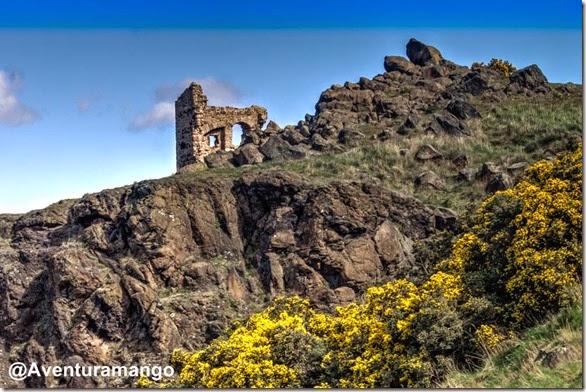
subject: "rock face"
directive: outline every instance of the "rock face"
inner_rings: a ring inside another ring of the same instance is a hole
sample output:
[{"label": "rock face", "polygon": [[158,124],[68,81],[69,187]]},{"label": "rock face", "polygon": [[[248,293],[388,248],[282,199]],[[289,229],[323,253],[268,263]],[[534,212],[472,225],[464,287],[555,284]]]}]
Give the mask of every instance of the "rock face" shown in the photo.
[{"label": "rock face", "polygon": [[[355,295],[378,279],[390,279],[399,271],[410,271],[412,259],[411,246],[413,242],[434,232],[441,217],[417,200],[370,185],[350,184],[310,185],[294,174],[271,171],[261,174],[247,174],[238,179],[214,179],[194,180],[185,175],[150,181],[57,203],[45,209],[18,216],[0,216],[0,350],[0,370],[17,361],[42,364],[165,364],[174,348],[196,349],[220,334],[231,321],[258,309],[273,295],[295,293],[307,297],[317,308],[328,309],[355,299]],[[6,379],[4,386],[67,386],[67,379],[33,377],[17,383]],[[74,386],[121,386],[133,380],[83,379]]]}]

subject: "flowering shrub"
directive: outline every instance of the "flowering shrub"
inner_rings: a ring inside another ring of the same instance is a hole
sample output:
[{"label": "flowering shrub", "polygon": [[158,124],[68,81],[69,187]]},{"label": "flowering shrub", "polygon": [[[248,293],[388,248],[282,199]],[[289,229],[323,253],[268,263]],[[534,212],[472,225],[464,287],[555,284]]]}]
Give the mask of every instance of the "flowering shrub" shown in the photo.
[{"label": "flowering shrub", "polygon": [[471,291],[471,296],[487,298],[503,321],[517,327],[527,324],[551,311],[567,304],[570,300],[567,288],[581,279],[582,262],[582,155],[581,146],[574,152],[561,157],[552,162],[540,161],[527,170],[525,179],[513,188],[495,194],[484,202],[478,212],[475,226],[455,243],[451,258],[442,263],[446,270],[461,275],[464,283]]},{"label": "flowering shrub", "polygon": [[518,69],[509,62],[510,61],[503,60],[496,58],[492,58],[490,62],[486,65],[482,62],[474,62],[471,67],[472,69],[476,69],[484,67],[491,69],[500,73],[505,77],[509,77],[511,73]]}]

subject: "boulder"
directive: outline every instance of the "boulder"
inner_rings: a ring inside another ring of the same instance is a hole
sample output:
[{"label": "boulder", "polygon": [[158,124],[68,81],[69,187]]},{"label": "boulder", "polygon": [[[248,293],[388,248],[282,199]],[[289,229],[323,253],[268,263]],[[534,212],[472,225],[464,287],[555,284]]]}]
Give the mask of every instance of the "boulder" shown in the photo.
[{"label": "boulder", "polygon": [[422,144],[417,150],[415,154],[415,159],[419,161],[439,160],[443,158],[443,155],[432,146],[428,144]]},{"label": "boulder", "polygon": [[398,134],[403,135],[407,135],[412,133],[421,131],[421,128],[422,120],[418,117],[414,115],[409,115],[405,122],[401,125],[397,131]]},{"label": "boulder", "polygon": [[410,61],[415,64],[421,66],[431,65],[435,64],[439,64],[443,58],[439,50],[434,47],[425,44],[413,38],[407,43],[407,55]]},{"label": "boulder", "polygon": [[447,111],[462,120],[466,120],[472,118],[480,117],[480,115],[474,106],[468,102],[463,100],[455,99],[457,100],[450,101],[446,108]]},{"label": "boulder", "polygon": [[418,71],[416,66],[403,57],[397,56],[386,56],[384,60],[384,67],[386,72],[391,72],[395,71],[406,74],[411,75],[415,74]]},{"label": "boulder", "polygon": [[489,194],[496,193],[494,192],[505,190],[514,187],[514,182],[511,177],[507,174],[503,173],[498,173],[491,178],[488,182],[485,188],[485,192]]},{"label": "boulder", "polygon": [[264,132],[267,136],[271,136],[277,134],[281,129],[281,127],[275,122],[271,120],[267,125],[265,130]]},{"label": "boulder", "polygon": [[460,80],[460,86],[464,92],[466,92],[476,96],[480,95],[488,89],[489,85],[488,77],[487,79],[484,74],[478,71],[474,71],[469,73]]},{"label": "boulder", "polygon": [[490,179],[500,172],[502,172],[501,168],[499,166],[492,162],[485,162],[482,166],[480,171],[477,173],[476,177],[480,179]]},{"label": "boulder", "polygon": [[453,161],[452,162],[457,168],[462,169],[468,166],[469,160],[467,156],[463,154],[461,154],[451,160]]},{"label": "boulder", "polygon": [[252,164],[258,164],[262,163],[264,159],[264,155],[260,152],[257,146],[253,144],[247,144],[234,151],[234,161],[236,166],[240,166]]},{"label": "boulder", "polygon": [[515,84],[526,89],[533,90],[539,87],[543,86],[547,86],[548,80],[537,65],[534,64],[529,66],[513,72],[510,76],[511,83]]},{"label": "boulder", "polygon": [[301,143],[305,141],[305,137],[294,127],[290,125],[286,126],[282,135],[282,138],[288,142],[292,145],[296,145]]},{"label": "boulder", "polygon": [[443,180],[433,171],[427,171],[420,174],[416,177],[414,182],[416,186],[423,186],[431,189],[440,190],[444,189],[445,185]]},{"label": "boulder", "polygon": [[458,174],[455,179],[458,181],[463,182],[463,181],[470,182],[474,181],[476,173],[474,169],[470,168],[466,168],[459,170]]},{"label": "boulder", "polygon": [[338,135],[338,139],[339,143],[347,145],[352,147],[357,146],[360,142],[366,136],[362,133],[357,131],[346,129],[342,129]]},{"label": "boulder", "polygon": [[269,160],[276,160],[299,159],[303,158],[307,155],[305,151],[299,146],[293,146],[285,140],[278,135],[274,135],[267,140],[259,149],[262,154]]},{"label": "boulder", "polygon": [[204,157],[204,161],[209,168],[221,168],[232,167],[234,166],[232,162],[233,152],[229,151],[224,151],[220,150],[216,152],[208,155]]},{"label": "boulder", "polygon": [[457,223],[457,219],[458,217],[456,212],[448,208],[442,207],[437,207],[434,211],[436,225],[436,229],[441,230],[448,230],[452,231],[456,229]]},{"label": "boulder", "polygon": [[450,113],[444,115],[436,115],[434,116],[437,122],[445,133],[455,136],[467,135],[467,136],[471,135],[471,130],[459,119],[455,116]]}]

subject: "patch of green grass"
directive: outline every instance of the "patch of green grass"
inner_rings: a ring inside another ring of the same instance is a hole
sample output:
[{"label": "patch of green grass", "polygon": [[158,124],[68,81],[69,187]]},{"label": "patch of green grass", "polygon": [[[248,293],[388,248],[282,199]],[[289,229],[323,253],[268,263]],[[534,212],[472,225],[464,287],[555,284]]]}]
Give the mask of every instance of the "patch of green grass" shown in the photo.
[{"label": "patch of green grass", "polygon": [[[583,372],[582,363],[582,320],[583,314],[581,298],[571,306],[563,309],[556,315],[545,322],[537,325],[527,330],[520,339],[510,340],[494,351],[489,351],[483,366],[475,371],[454,370],[448,374],[446,378],[440,386],[444,388],[583,388],[582,377]],[[536,360],[541,350],[550,350],[556,347],[566,347],[570,352],[552,367],[548,367]]]}]

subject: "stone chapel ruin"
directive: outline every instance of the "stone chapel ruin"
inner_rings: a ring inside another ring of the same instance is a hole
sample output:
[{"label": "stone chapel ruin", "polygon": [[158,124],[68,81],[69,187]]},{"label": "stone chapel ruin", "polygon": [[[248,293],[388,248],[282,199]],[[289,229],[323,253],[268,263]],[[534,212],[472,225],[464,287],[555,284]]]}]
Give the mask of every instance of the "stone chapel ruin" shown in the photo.
[{"label": "stone chapel ruin", "polygon": [[254,131],[260,131],[267,118],[267,112],[265,108],[255,105],[245,108],[207,106],[207,97],[203,94],[202,87],[196,83],[192,83],[179,97],[175,103],[176,135],[176,155],[177,169],[192,164],[203,163],[206,156],[219,150],[228,151],[236,149],[232,142],[232,127],[238,123],[242,128],[243,134],[247,135]]}]

